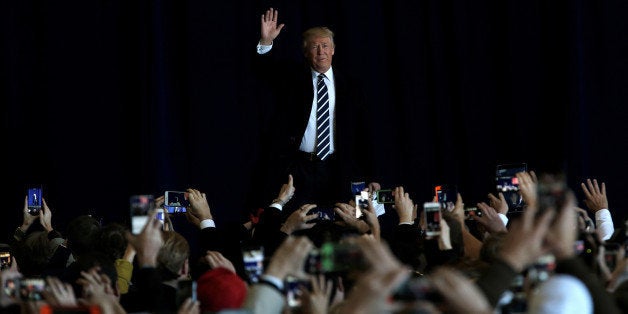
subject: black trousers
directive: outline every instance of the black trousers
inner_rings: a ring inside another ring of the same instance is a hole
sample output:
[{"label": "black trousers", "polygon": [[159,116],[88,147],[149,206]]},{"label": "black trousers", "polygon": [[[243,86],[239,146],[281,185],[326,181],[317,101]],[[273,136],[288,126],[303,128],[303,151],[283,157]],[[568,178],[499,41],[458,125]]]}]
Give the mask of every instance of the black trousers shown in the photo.
[{"label": "black trousers", "polygon": [[318,207],[330,207],[339,202],[348,202],[350,198],[350,182],[345,183],[340,174],[342,173],[339,164],[334,155],[329,156],[325,161],[319,160],[308,153],[298,152],[286,169],[285,178],[288,174],[292,174],[295,188],[295,193],[293,197],[290,201],[284,208],[283,212],[288,215],[295,210],[304,204],[317,204]]}]

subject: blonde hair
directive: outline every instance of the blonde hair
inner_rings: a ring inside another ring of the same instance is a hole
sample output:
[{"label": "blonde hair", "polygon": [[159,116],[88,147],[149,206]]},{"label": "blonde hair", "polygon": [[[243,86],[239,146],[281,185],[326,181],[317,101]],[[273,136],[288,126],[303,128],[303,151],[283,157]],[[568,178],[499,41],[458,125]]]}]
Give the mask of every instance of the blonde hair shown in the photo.
[{"label": "blonde hair", "polygon": [[190,255],[190,246],[186,239],[179,233],[172,231],[164,232],[162,233],[164,242],[160,249],[157,257],[158,267],[162,274],[162,279],[167,280],[174,279],[178,277],[179,272]]},{"label": "blonde hair", "polygon": [[335,46],[334,39],[334,32],[329,29],[330,28],[324,27],[313,27],[308,29],[302,33],[303,45],[303,47],[304,51],[307,47],[308,41],[311,38],[315,37],[319,37],[330,38],[331,40],[332,45]]}]

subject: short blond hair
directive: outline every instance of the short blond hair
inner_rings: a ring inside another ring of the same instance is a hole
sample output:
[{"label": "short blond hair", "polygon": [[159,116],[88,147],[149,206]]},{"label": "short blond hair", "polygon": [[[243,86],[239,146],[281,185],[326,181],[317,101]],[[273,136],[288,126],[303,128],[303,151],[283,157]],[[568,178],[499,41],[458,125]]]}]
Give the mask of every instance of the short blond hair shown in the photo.
[{"label": "short blond hair", "polygon": [[320,37],[329,38],[331,39],[331,43],[335,46],[334,39],[334,32],[329,29],[330,28],[324,27],[313,27],[308,29],[302,33],[303,45],[303,50],[307,49],[308,40],[313,37]]},{"label": "short blond hair", "polygon": [[162,279],[168,280],[177,278],[179,272],[190,255],[190,248],[186,239],[180,234],[174,231],[162,232],[164,243],[160,249],[157,257],[158,267],[162,275]]}]

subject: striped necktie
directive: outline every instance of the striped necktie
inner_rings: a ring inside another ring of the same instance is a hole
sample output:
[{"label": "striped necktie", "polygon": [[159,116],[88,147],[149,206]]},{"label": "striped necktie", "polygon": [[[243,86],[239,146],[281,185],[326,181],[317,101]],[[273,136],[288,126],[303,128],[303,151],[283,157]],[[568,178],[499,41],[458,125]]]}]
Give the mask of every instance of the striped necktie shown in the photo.
[{"label": "striped necktie", "polygon": [[323,73],[318,76],[317,87],[317,127],[316,152],[317,156],[320,160],[324,160],[330,155],[330,125],[329,102],[328,90],[324,80],[325,76]]}]

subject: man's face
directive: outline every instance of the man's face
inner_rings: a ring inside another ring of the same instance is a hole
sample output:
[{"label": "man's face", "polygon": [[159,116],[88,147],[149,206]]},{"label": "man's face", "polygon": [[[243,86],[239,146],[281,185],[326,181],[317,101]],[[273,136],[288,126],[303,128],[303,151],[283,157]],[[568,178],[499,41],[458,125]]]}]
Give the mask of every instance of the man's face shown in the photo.
[{"label": "man's face", "polygon": [[334,45],[330,37],[312,37],[307,40],[307,43],[305,49],[305,57],[309,62],[312,68],[319,73],[323,73],[327,71],[331,66],[334,53]]}]

